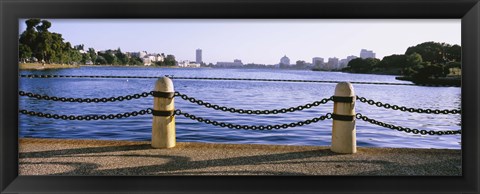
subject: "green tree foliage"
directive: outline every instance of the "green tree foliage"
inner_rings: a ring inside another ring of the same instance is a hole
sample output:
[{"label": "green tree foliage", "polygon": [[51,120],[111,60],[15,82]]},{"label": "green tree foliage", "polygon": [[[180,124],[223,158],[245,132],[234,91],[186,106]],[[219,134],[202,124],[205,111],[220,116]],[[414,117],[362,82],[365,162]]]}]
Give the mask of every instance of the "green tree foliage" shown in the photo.
[{"label": "green tree foliage", "polygon": [[95,64],[96,64],[97,54],[95,50],[96,49],[90,48],[89,48],[87,52],[87,56],[88,55],[90,60]]},{"label": "green tree foliage", "polygon": [[450,47],[447,47],[445,50],[446,59],[449,61],[461,62],[461,47],[458,45],[454,45]]},{"label": "green tree foliage", "polygon": [[122,52],[120,48],[119,48],[114,52],[115,54],[115,56],[117,59],[118,64],[129,64],[129,59],[127,55],[123,53]]},{"label": "green tree foliage", "polygon": [[348,67],[343,70],[356,73],[375,73],[400,74],[418,80],[423,80],[433,78],[444,77],[449,74],[451,69],[461,69],[461,47],[458,45],[452,45],[444,43],[430,42],[425,42],[415,46],[409,47],[406,51],[404,55],[395,55],[385,56],[382,60],[377,63],[373,61],[368,62],[366,59],[355,59],[349,62]]},{"label": "green tree foliage", "polygon": [[177,63],[174,55],[167,55],[165,59],[164,60],[164,64],[167,66],[175,66],[176,64]]},{"label": "green tree foliage", "polygon": [[424,62],[420,65],[419,65],[412,67],[412,68],[414,72],[411,76],[412,78],[416,80],[421,81],[431,78],[445,77],[445,75],[444,66],[437,64],[432,64],[429,62]]},{"label": "green tree foliage", "polygon": [[28,46],[24,44],[20,44],[19,47],[19,57],[22,62],[25,62],[31,58],[32,54],[33,54],[31,50]]},{"label": "green tree foliage", "polygon": [[[65,42],[61,34],[48,31],[52,25],[50,21],[38,19],[29,19],[25,21],[26,25],[26,30],[19,35],[19,61],[24,62],[41,61],[47,63],[72,64],[87,63],[89,60],[95,64],[104,65],[143,65],[142,61],[139,57],[131,56],[122,52],[120,48],[97,53],[94,48],[89,48],[87,52],[83,53],[84,48],[83,44],[72,46],[69,42]],[[162,56],[166,59],[163,61],[158,63],[157,65],[168,66],[174,66],[177,62],[174,55],[169,55],[165,56],[162,52]]]},{"label": "green tree foliage", "polygon": [[409,62],[403,74],[406,76],[409,76],[417,80],[432,78],[444,77],[449,74],[449,68],[461,68],[461,47],[458,45],[452,45],[444,43],[429,42],[425,42],[415,46],[409,47],[405,53],[410,60],[406,60]]},{"label": "green tree foliage", "polygon": [[[164,59],[163,61],[158,61],[154,63],[155,65],[160,66],[174,66],[178,63],[177,62],[174,55],[167,55]],[[163,53],[162,54],[163,56]]]},{"label": "green tree foliage", "polygon": [[72,49],[70,43],[64,41],[61,34],[49,32],[49,28],[53,25],[49,21],[45,20],[35,19],[29,19],[25,21],[27,26],[26,30],[20,35],[19,40],[19,53],[20,61],[26,62],[30,61],[33,57],[40,61],[48,63],[66,63],[71,64],[80,62],[82,58],[78,50]]},{"label": "green tree foliage", "polygon": [[115,51],[109,49],[104,52],[99,52],[98,55],[103,57],[106,61],[106,64],[113,65],[117,65],[118,63],[117,57],[115,55]]},{"label": "green tree foliage", "polygon": [[357,58],[352,60],[348,63],[347,70],[354,73],[370,73],[373,69],[373,68],[377,66],[377,65],[380,61],[379,59],[373,58],[361,59],[363,58]]},{"label": "green tree foliage", "polygon": [[142,60],[138,57],[137,56],[133,56],[129,58],[128,64],[131,65],[136,66],[143,65],[143,64]]},{"label": "green tree foliage", "polygon": [[107,64],[107,60],[102,56],[98,56],[95,61],[95,64],[102,65],[106,65]]},{"label": "green tree foliage", "polygon": [[395,55],[386,56],[378,63],[378,67],[381,68],[404,68],[407,62],[406,56],[404,55],[399,55],[393,54]]},{"label": "green tree foliage", "polygon": [[433,64],[443,64],[450,61],[461,61],[461,47],[458,45],[452,45],[444,43],[430,42],[425,42],[414,46],[410,47],[406,50],[405,55],[409,55],[415,53],[417,53],[421,55],[424,61],[429,62]]}]

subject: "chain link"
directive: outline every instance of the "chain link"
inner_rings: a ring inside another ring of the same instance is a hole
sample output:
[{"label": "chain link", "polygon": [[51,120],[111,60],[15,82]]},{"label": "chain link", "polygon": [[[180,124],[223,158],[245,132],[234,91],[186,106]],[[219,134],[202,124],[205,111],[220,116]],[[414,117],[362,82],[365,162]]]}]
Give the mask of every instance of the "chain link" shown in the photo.
[{"label": "chain link", "polygon": [[387,109],[399,110],[401,111],[408,112],[412,112],[430,114],[461,114],[461,110],[459,109],[452,109],[450,110],[446,109],[442,110],[436,109],[428,109],[414,108],[410,108],[403,106],[391,105],[387,103],[378,102],[376,101],[357,96],[357,100],[359,100],[359,101],[370,105],[374,105],[378,107],[383,107]]},{"label": "chain link", "polygon": [[295,107],[286,108],[270,110],[252,110],[238,109],[221,106],[202,101],[186,95],[179,92],[175,92],[175,96],[179,96],[182,99],[189,102],[198,104],[199,105],[209,108],[226,112],[244,114],[258,114],[256,115],[265,114],[275,114],[291,112],[300,111],[305,109],[309,109],[315,106],[319,106],[319,105],[328,103],[328,102],[333,100],[333,97],[327,98],[322,99],[322,100]]},{"label": "chain link", "polygon": [[88,121],[93,120],[101,120],[114,119],[118,119],[131,117],[140,116],[138,115],[152,114],[152,110],[151,108],[147,108],[139,111],[128,112],[116,114],[100,115],[62,115],[46,113],[32,111],[24,110],[19,110],[20,113],[23,114],[31,116],[36,116],[38,117],[49,118],[67,120],[84,120]]},{"label": "chain link", "polygon": [[[203,77],[176,77],[172,75],[164,75],[172,79],[196,80],[219,80],[242,81],[256,81],[279,82],[294,82],[317,83],[335,83],[346,82],[344,81],[339,81],[317,80],[300,80],[278,79],[263,79],[241,78],[235,78]],[[19,75],[20,77],[27,78],[118,78],[123,79],[127,78],[134,79],[132,78],[147,79],[157,79],[162,77],[154,76],[107,76],[85,75],[35,75],[32,74],[28,75]],[[395,83],[373,82],[349,82],[355,84],[363,84],[386,85],[406,85],[415,86],[415,84],[399,83]]]},{"label": "chain link", "polygon": [[254,130],[271,130],[276,129],[274,130],[283,129],[306,125],[313,123],[315,123],[319,121],[332,118],[332,114],[328,113],[319,117],[315,117],[315,118],[303,121],[295,122],[287,124],[269,125],[240,125],[229,123],[215,121],[190,114],[177,109],[176,111],[175,109],[175,115],[182,115],[187,118],[200,122],[215,126],[226,127],[232,129]]},{"label": "chain link", "polygon": [[137,94],[123,96],[104,98],[74,98],[58,97],[31,93],[29,92],[19,91],[19,95],[22,96],[26,96],[32,98],[47,100],[66,102],[90,103],[100,103],[111,102],[129,100],[143,98],[152,95],[152,92],[145,92]]},{"label": "chain link", "polygon": [[370,123],[373,124],[387,128],[394,129],[392,130],[402,131],[408,133],[418,134],[427,135],[452,135],[461,134],[461,130],[438,131],[429,130],[431,131],[424,130],[412,129],[394,125],[378,121],[374,119],[372,119],[357,112],[356,117],[356,118]]},{"label": "chain link", "polygon": [[156,78],[160,78],[162,77],[150,76],[108,76],[90,75],[38,75],[30,74],[28,75],[19,75],[19,77],[26,78],[117,78],[121,79],[130,78],[149,79]]}]

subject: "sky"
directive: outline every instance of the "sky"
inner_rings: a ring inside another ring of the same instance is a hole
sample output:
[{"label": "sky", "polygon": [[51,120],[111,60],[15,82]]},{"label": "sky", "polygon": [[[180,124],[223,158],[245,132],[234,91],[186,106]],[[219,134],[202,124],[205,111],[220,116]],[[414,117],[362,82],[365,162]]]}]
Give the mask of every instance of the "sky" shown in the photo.
[{"label": "sky", "polygon": [[[291,64],[300,59],[310,63],[313,57],[322,57],[326,61],[331,57],[342,59],[352,55],[359,56],[361,49],[373,50],[379,59],[392,54],[404,54],[407,48],[428,41],[442,42],[461,45],[461,19],[455,19],[361,19],[225,19],[52,19],[44,18],[53,24],[48,31],[62,34],[63,38],[73,45],[84,44],[85,50],[93,47],[96,51],[121,48],[122,52],[133,52],[146,51],[150,53],[174,54],[177,60],[188,60],[195,61],[195,49],[202,49],[203,61],[207,63],[226,62],[231,62],[235,59],[240,59],[245,64],[249,63],[266,64],[278,64],[281,57],[286,56],[290,58]],[[23,32],[26,27],[24,19],[20,21],[19,33]]]}]

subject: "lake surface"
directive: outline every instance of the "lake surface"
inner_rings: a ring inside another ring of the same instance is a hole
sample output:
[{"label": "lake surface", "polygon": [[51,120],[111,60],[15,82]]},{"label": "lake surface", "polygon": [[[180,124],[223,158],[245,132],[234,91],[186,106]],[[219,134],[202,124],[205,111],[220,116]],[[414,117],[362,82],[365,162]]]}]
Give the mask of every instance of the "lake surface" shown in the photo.
[{"label": "lake surface", "polygon": [[[245,109],[278,109],[299,106],[333,96],[336,83],[307,83],[285,82],[198,80],[187,80],[173,79],[175,90],[204,101],[223,106]],[[75,69],[65,69],[38,71],[20,71],[21,74],[78,75],[145,76],[154,76],[173,75],[177,77],[214,77],[237,78],[317,80],[336,81],[405,83],[409,82],[395,80],[395,76],[294,70],[254,69],[163,68],[113,67],[83,67]],[[328,146],[331,142],[331,134],[332,120],[326,120],[311,124],[292,128],[268,131],[237,130],[213,126],[188,119],[182,116],[176,116],[177,142],[205,142],[247,144],[316,145]],[[19,137],[119,140],[151,140],[152,115],[147,115],[120,119],[89,121],[68,121],[35,117],[19,114]],[[122,96],[151,91],[154,87],[155,79],[48,78],[50,79],[19,78],[19,90],[48,96],[83,98],[97,98]],[[461,87],[432,87],[418,86],[353,84],[354,90],[358,96],[394,105],[428,109],[461,109]],[[409,134],[371,124],[357,119],[357,145],[367,147],[396,147],[461,149],[461,135],[436,136]],[[247,125],[274,125],[302,121],[332,112],[333,102],[297,112],[272,115],[247,115],[218,111],[193,104],[176,97],[175,107],[189,113],[216,121]],[[96,103],[80,103],[48,101],[25,97],[19,97],[19,108],[47,113],[74,115],[97,114],[114,114],[141,110],[153,107],[153,97],[149,97],[120,102]],[[376,107],[356,101],[356,112],[385,123],[411,128],[430,130],[461,130],[461,115],[442,115],[411,113]]]}]

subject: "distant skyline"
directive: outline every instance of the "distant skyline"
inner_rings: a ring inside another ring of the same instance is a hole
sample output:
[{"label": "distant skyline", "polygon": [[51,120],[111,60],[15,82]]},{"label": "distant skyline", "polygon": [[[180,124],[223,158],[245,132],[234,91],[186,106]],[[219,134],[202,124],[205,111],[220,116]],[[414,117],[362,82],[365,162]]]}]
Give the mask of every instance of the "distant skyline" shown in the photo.
[{"label": "distant skyline", "polygon": [[[313,57],[321,57],[327,60],[332,57],[343,59],[351,55],[359,56],[361,49],[373,50],[379,59],[392,54],[403,54],[408,47],[429,41],[442,42],[461,45],[461,19],[394,19],[390,20],[384,19],[304,19],[300,20],[286,19],[273,20],[259,19],[124,19],[52,19],[44,18],[53,24],[49,31],[62,34],[64,39],[73,45],[84,44],[85,50],[95,47],[96,51],[121,48],[122,52],[133,52],[146,51],[150,53],[162,53],[175,55],[177,60],[196,61],[196,49],[202,49],[202,60],[206,63],[231,62],[235,59],[240,59],[244,63],[277,64],[285,54],[293,64],[298,60],[311,61]],[[20,21],[19,35],[26,29],[25,19]]]}]

